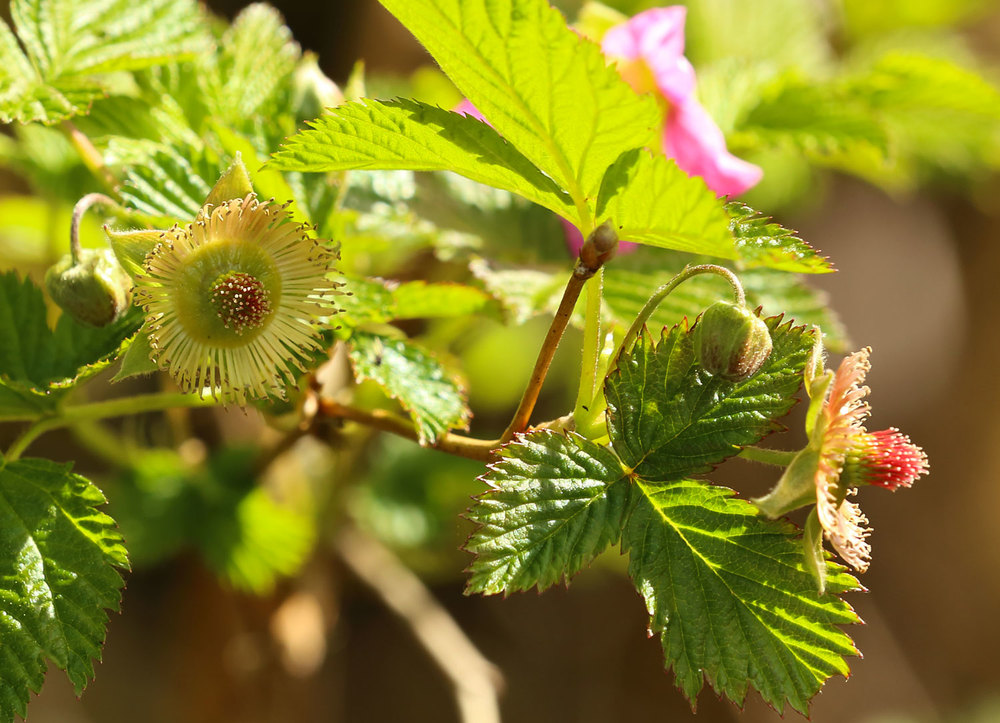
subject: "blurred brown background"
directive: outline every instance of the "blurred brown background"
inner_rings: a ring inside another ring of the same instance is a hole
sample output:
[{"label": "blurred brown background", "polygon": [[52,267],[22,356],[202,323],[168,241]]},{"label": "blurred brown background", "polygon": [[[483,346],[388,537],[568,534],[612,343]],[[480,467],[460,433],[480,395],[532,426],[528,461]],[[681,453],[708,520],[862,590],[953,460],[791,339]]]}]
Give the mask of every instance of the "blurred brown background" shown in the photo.
[{"label": "blurred brown background", "polygon": [[[1000,351],[997,269],[1000,262],[1000,181],[995,178],[972,199],[941,190],[896,199],[858,181],[834,177],[817,207],[780,220],[801,231],[804,238],[832,257],[840,273],[816,281],[829,292],[857,347],[873,346],[872,429],[896,425],[929,451],[932,473],[911,490],[893,495],[873,489],[861,501],[874,527],[874,564],[862,581],[872,592],[849,597],[868,625],[851,630],[865,658],[853,661],[850,681],[832,680],[814,702],[811,719],[819,723],[911,721],[1000,721],[1000,546],[997,535],[1000,492],[1000,378],[994,370]],[[276,608],[288,602],[288,588],[262,601],[225,590],[193,560],[129,575],[121,615],[113,615],[104,660],[80,705],[58,670],[29,709],[32,723],[115,723],[128,721],[200,723],[458,721],[450,685],[410,634],[353,576],[333,561],[316,562],[296,587],[315,585],[316,599],[330,601],[325,618],[298,611],[307,631],[328,636],[325,658],[299,675],[282,661],[272,633]],[[460,575],[431,585],[435,595],[506,679],[502,716],[512,722],[696,719],[663,667],[659,643],[646,637],[643,605],[625,578],[606,564],[580,574],[570,589],[489,599],[462,597]],[[356,58],[363,57],[370,72],[407,72],[430,60],[409,36],[374,0],[334,2],[287,1],[277,3],[302,46],[317,52],[328,75],[342,82]],[[698,701],[698,721],[769,721],[778,719],[752,692],[743,711],[704,690]],[[1000,62],[998,12],[976,30],[976,44]],[[739,469],[741,493],[762,492],[768,477],[746,482],[745,466]],[[229,18],[245,4],[239,0],[208,3]]]}]

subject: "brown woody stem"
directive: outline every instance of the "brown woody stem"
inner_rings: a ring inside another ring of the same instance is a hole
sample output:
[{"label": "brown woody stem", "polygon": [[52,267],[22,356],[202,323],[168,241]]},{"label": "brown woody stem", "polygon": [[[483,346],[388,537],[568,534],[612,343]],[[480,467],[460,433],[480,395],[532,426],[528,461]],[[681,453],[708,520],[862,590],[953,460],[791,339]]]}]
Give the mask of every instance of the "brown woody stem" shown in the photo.
[{"label": "brown woody stem", "polygon": [[565,289],[564,293],[539,352],[531,377],[512,420],[499,440],[501,444],[509,442],[515,434],[526,429],[550,365],[586,282],[596,274],[603,264],[603,259],[590,266],[578,259]]},{"label": "brown woody stem", "polygon": [[[419,434],[410,421],[385,410],[379,409],[368,411],[341,404],[329,399],[319,399],[318,415],[329,418],[343,418],[415,441],[419,441]],[[450,433],[445,433],[438,438],[433,448],[449,454],[485,462],[490,461],[493,449],[502,443],[498,440],[486,440],[464,437]]]}]

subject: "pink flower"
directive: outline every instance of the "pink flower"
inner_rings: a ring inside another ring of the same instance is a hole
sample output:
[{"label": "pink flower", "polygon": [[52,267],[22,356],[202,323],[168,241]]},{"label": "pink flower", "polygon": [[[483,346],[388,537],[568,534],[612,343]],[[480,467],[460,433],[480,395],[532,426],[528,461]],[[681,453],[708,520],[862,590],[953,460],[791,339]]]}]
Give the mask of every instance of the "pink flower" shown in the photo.
[{"label": "pink flower", "polygon": [[609,58],[618,60],[618,69],[625,80],[638,92],[652,92],[657,94],[667,107],[661,146],[664,154],[675,160],[680,168],[690,174],[702,177],[710,188],[718,194],[730,196],[741,194],[759,182],[763,172],[758,166],[739,159],[728,152],[722,132],[695,97],[695,70],[684,55],[684,29],[687,8],[674,6],[648,10],[609,30],[602,39],[602,50]]}]

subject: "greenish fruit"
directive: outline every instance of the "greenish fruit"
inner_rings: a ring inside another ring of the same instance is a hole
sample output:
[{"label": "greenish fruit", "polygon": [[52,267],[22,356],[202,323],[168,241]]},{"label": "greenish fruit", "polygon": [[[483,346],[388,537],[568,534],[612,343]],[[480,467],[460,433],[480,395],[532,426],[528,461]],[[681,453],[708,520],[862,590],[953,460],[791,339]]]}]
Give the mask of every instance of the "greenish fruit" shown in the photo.
[{"label": "greenish fruit", "polygon": [[770,356],[772,349],[772,341],[766,324],[753,312],[743,305],[720,301],[711,305],[702,315],[694,329],[694,347],[700,365],[711,374],[732,382],[743,381],[756,373]]},{"label": "greenish fruit", "polygon": [[46,272],[45,285],[53,301],[65,312],[78,321],[96,327],[107,326],[122,317],[131,304],[132,280],[118,262],[111,249],[82,249],[80,260],[75,264],[70,254],[64,257]]}]

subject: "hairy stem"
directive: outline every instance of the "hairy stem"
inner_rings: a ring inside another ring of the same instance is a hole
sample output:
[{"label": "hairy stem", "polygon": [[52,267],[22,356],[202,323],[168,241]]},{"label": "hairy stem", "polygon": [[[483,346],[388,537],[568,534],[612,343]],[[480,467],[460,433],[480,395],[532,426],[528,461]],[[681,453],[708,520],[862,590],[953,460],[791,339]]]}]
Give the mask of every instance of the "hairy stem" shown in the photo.
[{"label": "hairy stem", "polygon": [[75,205],[72,214],[70,234],[70,247],[73,264],[79,263],[82,251],[79,236],[79,227],[86,212],[93,206],[98,204],[115,208],[121,208],[115,200],[104,194],[98,193],[91,193],[82,197]]},{"label": "hairy stem", "polygon": [[[385,410],[365,411],[327,399],[320,399],[318,412],[320,416],[331,418],[343,418],[415,441],[419,441],[419,434],[410,421]],[[501,444],[500,440],[484,440],[446,433],[439,437],[433,448],[452,455],[486,462],[492,458],[492,450]]]},{"label": "hairy stem", "polygon": [[78,423],[175,408],[211,406],[217,404],[217,400],[192,394],[171,393],[167,394],[154,393],[104,401],[68,406],[61,409],[54,415],[37,420],[24,431],[10,446],[5,456],[8,462],[17,460],[38,437],[49,431]]},{"label": "hairy stem", "polygon": [[585,285],[586,297],[585,323],[580,381],[573,415],[576,420],[583,419],[587,414],[587,408],[594,398],[598,384],[597,375],[600,359],[602,331],[600,314],[603,291],[603,268]]},{"label": "hairy stem", "polygon": [[753,446],[745,446],[738,454],[739,457],[748,460],[781,467],[787,467],[799,453],[795,451],[777,450]]}]

